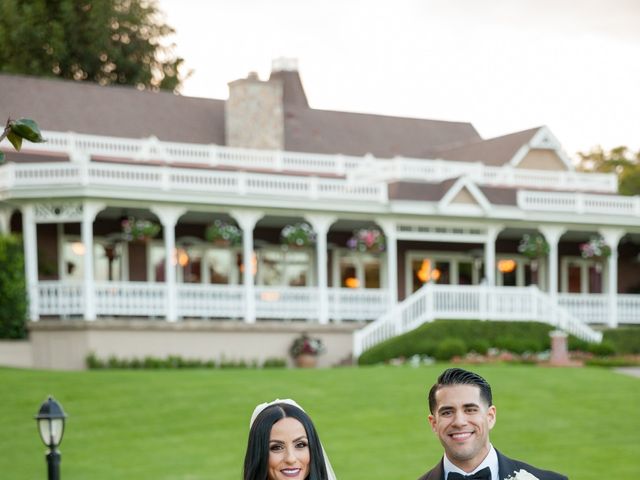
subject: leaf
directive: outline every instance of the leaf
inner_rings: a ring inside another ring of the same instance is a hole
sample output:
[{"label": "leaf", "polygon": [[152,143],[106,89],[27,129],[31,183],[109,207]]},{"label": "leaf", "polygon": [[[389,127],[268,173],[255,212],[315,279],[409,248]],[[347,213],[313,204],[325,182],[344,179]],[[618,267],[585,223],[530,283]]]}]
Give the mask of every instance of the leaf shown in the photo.
[{"label": "leaf", "polygon": [[20,151],[22,144],[22,137],[18,135],[16,135],[13,131],[9,131],[7,137],[7,138],[11,143],[14,147],[16,151]]},{"label": "leaf", "polygon": [[38,126],[36,122],[30,119],[22,118],[23,119],[16,120],[9,123],[10,128],[13,133],[29,141],[35,143],[40,143],[45,141],[42,136]]},{"label": "leaf", "polygon": [[0,151],[0,165],[4,164],[5,162],[5,156],[4,152]]}]

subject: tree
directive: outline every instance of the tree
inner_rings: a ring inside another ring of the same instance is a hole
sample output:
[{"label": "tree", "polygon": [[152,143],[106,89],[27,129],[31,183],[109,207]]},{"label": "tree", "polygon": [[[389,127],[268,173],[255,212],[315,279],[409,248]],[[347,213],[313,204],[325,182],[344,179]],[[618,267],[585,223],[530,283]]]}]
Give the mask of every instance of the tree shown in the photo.
[{"label": "tree", "polygon": [[633,153],[630,149],[625,146],[620,146],[607,151],[598,146],[587,153],[578,152],[581,159],[579,167],[580,171],[610,173],[614,173],[618,174],[619,188],[620,195],[635,195],[640,194],[640,151]]},{"label": "tree", "polygon": [[164,22],[155,0],[1,0],[0,10],[0,72],[41,76],[55,76],[68,79],[97,82],[102,85],[115,84],[135,85],[139,88],[177,90],[181,83],[178,69],[184,60],[173,55],[174,44],[164,46],[162,42],[175,31]]}]

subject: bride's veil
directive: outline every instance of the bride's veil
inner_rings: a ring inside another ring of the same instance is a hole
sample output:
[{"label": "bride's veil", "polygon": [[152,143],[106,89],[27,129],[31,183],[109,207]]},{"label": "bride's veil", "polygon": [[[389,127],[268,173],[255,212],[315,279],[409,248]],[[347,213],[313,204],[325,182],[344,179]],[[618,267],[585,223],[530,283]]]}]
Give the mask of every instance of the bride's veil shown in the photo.
[{"label": "bride's veil", "polygon": [[[266,408],[274,404],[283,403],[295,406],[304,412],[304,409],[292,399],[276,399],[275,401],[260,404],[256,406],[253,412],[250,422],[250,427],[252,426],[257,416]],[[336,480],[336,476],[331,465],[328,457],[326,452],[322,444],[320,445],[324,458],[325,465],[327,472],[328,480]]]}]

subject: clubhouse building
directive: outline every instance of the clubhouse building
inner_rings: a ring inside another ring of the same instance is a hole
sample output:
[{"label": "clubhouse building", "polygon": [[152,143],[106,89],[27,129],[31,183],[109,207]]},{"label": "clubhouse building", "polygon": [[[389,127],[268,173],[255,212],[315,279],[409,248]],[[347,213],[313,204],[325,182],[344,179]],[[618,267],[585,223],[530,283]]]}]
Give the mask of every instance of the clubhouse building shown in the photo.
[{"label": "clubhouse building", "polygon": [[640,323],[640,198],[618,196],[616,175],[578,172],[551,131],[543,126],[488,139],[482,138],[471,123],[396,117],[314,109],[308,103],[295,60],[278,59],[267,81],[252,73],[229,84],[229,99],[217,100],[59,80],[0,74],[0,114],[35,119],[48,142],[24,145],[19,154],[3,141],[7,163],[0,167],[0,231],[23,235],[29,305],[32,366],[80,369],[87,353],[124,356],[173,354],[233,358],[285,357],[290,338],[304,331],[320,336],[330,345],[324,364],[336,364],[375,344],[435,318],[543,321],[590,341],[600,341],[599,327]]}]

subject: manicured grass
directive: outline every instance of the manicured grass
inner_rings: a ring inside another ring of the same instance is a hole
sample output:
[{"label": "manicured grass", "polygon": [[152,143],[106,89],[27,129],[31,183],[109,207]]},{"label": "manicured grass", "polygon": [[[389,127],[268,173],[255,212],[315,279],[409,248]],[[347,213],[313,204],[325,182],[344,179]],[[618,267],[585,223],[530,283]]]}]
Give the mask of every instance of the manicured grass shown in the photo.
[{"label": "manicured grass", "polygon": [[[69,415],[62,451],[62,477],[66,480],[205,480],[239,480],[250,415],[255,404],[278,397],[293,397],[303,405],[313,418],[340,480],[379,480],[414,479],[438,461],[443,451],[427,425],[426,390],[445,365],[426,367],[370,367],[316,370],[123,371],[53,372],[0,369],[0,478],[19,480],[46,478],[44,456],[33,416],[49,392],[59,400]],[[503,365],[475,368],[492,383],[499,418],[491,436],[494,445],[508,455],[544,467],[567,473],[571,479],[589,480],[637,478],[640,473],[638,427],[640,423],[640,380],[599,368],[557,369],[527,366]]]}]

